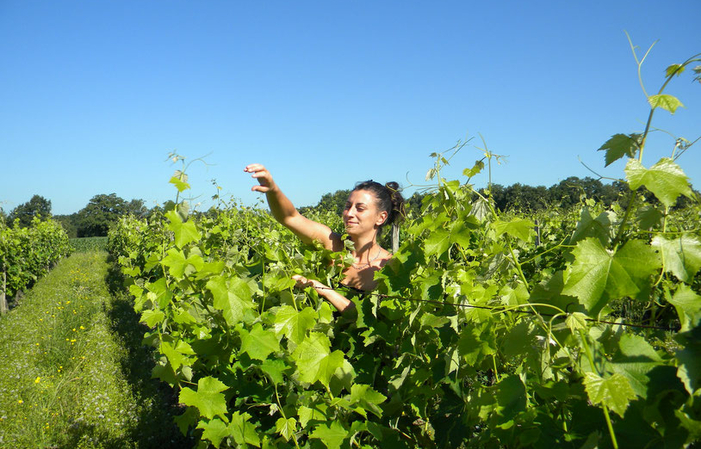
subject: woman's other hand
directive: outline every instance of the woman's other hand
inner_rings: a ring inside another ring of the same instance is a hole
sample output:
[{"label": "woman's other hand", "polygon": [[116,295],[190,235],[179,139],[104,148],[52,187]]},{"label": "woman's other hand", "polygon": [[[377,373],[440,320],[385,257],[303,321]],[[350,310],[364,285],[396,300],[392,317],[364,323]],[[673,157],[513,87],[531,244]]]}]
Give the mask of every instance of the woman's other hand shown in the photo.
[{"label": "woman's other hand", "polygon": [[253,186],[251,190],[266,193],[274,189],[275,185],[272,176],[268,170],[261,164],[254,163],[249,165],[244,168],[244,172],[251,173],[252,178],[254,178],[258,180],[259,185]]}]

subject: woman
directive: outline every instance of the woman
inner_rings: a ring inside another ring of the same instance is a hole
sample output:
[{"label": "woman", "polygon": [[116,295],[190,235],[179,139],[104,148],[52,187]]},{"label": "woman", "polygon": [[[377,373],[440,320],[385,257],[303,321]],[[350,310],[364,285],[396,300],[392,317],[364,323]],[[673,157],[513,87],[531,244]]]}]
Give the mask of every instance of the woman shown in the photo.
[{"label": "woman", "polygon": [[[347,234],[353,243],[355,249],[352,254],[356,262],[344,271],[342,285],[354,290],[369,291],[376,287],[374,273],[379,270],[388,262],[392,255],[377,243],[377,239],[383,227],[399,221],[403,214],[403,199],[398,190],[398,183],[390,182],[385,186],[373,181],[367,181],[356,185],[348,198],[342,216]],[[325,248],[335,252],[344,250],[344,246],[341,235],[332,231],[328,226],[303,217],[275,183],[269,171],[262,164],[250,164],[243,170],[252,174],[259,184],[251,190],[265,193],[274,218],[293,232],[305,243],[320,242]],[[332,303],[340,312],[353,306],[353,302],[340,293],[316,280],[311,280],[299,275],[294,275],[298,286],[312,286],[320,296]]]}]

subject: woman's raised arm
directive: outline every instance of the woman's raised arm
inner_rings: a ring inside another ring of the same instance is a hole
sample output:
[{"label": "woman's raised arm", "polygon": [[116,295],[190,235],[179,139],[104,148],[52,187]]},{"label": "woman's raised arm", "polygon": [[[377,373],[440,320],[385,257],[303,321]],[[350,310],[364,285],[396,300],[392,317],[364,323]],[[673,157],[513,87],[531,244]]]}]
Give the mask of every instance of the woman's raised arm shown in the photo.
[{"label": "woman's raised arm", "polygon": [[252,186],[252,191],[265,193],[269,207],[274,218],[288,228],[304,242],[309,243],[316,240],[329,250],[337,251],[341,250],[343,246],[339,235],[335,233],[327,226],[306,218],[299,213],[291,202],[280,189],[274,181],[269,171],[261,164],[250,164],[244,168],[244,172],[250,173],[253,178],[257,179],[259,185]]}]

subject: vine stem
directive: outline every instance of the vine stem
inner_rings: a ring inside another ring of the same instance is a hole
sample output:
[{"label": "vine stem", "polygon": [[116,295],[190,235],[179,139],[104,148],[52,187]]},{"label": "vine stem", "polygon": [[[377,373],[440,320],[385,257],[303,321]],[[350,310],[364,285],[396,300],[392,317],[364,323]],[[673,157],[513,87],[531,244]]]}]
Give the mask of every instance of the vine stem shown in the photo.
[{"label": "vine stem", "polygon": [[609,431],[614,449],[618,449],[618,446],[615,434],[610,417],[607,406],[602,404],[605,417],[607,424],[607,425]]},{"label": "vine stem", "polygon": [[[283,418],[286,420],[288,419],[280,402],[277,386],[278,385],[273,382],[272,383],[274,388],[276,400],[278,407]],[[295,433],[292,434],[292,435],[296,449],[300,449],[298,443],[297,438]]]},{"label": "vine stem", "polygon": [[[617,441],[610,417],[607,406],[602,403],[602,407],[609,432],[614,449],[618,449]],[[584,347],[586,355],[589,361],[592,368],[596,371],[597,375],[599,375],[598,370],[594,361],[593,355],[589,346],[586,336],[582,330],[580,330],[580,335],[582,339],[582,343]]]}]

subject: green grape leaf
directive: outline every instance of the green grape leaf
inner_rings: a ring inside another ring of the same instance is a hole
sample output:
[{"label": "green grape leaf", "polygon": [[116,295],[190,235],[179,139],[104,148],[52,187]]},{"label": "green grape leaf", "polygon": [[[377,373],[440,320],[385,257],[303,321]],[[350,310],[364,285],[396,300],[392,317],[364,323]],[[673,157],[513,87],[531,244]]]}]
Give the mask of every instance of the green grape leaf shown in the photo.
[{"label": "green grape leaf", "polygon": [[577,334],[578,330],[587,328],[587,316],[580,312],[575,312],[568,314],[568,315],[565,321],[566,326],[570,329],[573,334]]},{"label": "green grape leaf", "polygon": [[618,349],[612,358],[610,366],[612,371],[620,374],[626,377],[635,393],[642,398],[647,397],[648,384],[650,381],[649,372],[656,367],[662,364],[662,360],[651,345],[642,336],[627,334],[623,334],[618,343]]},{"label": "green grape leaf", "polygon": [[165,257],[161,261],[162,265],[169,268],[169,273],[175,278],[179,280],[183,278],[187,264],[185,256],[183,252],[174,248],[170,248],[167,252]]},{"label": "green grape leaf", "polygon": [[284,361],[277,359],[273,360],[267,359],[260,365],[261,370],[270,377],[274,384],[282,384],[284,380],[283,374],[288,368]]},{"label": "green grape leaf", "polygon": [[284,305],[277,310],[275,314],[274,325],[275,332],[278,337],[284,334],[288,339],[297,345],[303,341],[306,336],[308,330],[312,328],[316,323],[317,315],[313,308],[307,307],[298,312],[292,306]]},{"label": "green grape leaf", "polygon": [[256,428],[257,426],[249,421],[251,415],[247,413],[242,414],[237,411],[232,414],[231,421],[228,428],[230,434],[238,445],[244,445],[249,444],[258,447],[262,446]]},{"label": "green grape leaf", "polygon": [[491,387],[481,389],[476,404],[479,408],[479,417],[487,421],[491,417],[498,418],[498,422],[504,423],[514,418],[518,413],[522,412],[526,409],[527,399],[526,388],[519,376],[515,375],[511,375],[502,379],[495,385]]},{"label": "green grape leaf", "polygon": [[652,247],[658,250],[662,255],[665,271],[672,274],[682,281],[689,283],[693,280],[696,274],[701,267],[701,241],[694,235],[685,234],[672,240],[660,235],[655,236],[651,243]]},{"label": "green grape leaf", "polygon": [[659,94],[648,97],[648,101],[653,109],[659,107],[666,110],[671,113],[674,114],[679,107],[684,107],[681,101],[677,98],[671,95],[665,94]]},{"label": "green grape leaf", "polygon": [[183,435],[186,435],[190,427],[194,425],[198,422],[200,416],[197,408],[193,407],[186,407],[185,411],[184,413],[173,418],[174,421]]},{"label": "green grape leaf", "polygon": [[141,317],[139,321],[145,323],[148,327],[153,328],[158,324],[159,324],[165,319],[165,314],[160,310],[147,310],[142,312]]},{"label": "green grape leaf", "polygon": [[701,325],[701,297],[692,290],[690,286],[684,284],[680,284],[677,290],[669,301],[675,308],[679,317],[681,325],[681,332],[685,332]]},{"label": "green grape leaf", "polygon": [[591,372],[586,372],[583,382],[588,396],[592,404],[601,404],[609,408],[620,416],[623,417],[630,401],[636,397],[634,392],[628,380],[623,375],[616,373],[605,379],[596,374]]},{"label": "green grape leaf", "polygon": [[480,160],[477,160],[472,168],[465,168],[462,173],[466,177],[470,178],[478,174],[484,169],[485,165],[484,161]]},{"label": "green grape leaf", "polygon": [[172,292],[168,288],[166,282],[166,278],[162,277],[156,281],[148,284],[146,288],[149,292],[154,294],[154,301],[158,304],[159,308],[164,309],[169,304],[172,299]]},{"label": "green grape leaf", "polygon": [[283,418],[279,418],[276,422],[276,430],[287,442],[292,438],[296,431],[297,427],[297,421],[293,418],[289,418],[287,419]]},{"label": "green grape leaf", "polygon": [[585,207],[581,212],[579,221],[575,230],[570,240],[570,245],[589,237],[596,237],[603,245],[607,245],[611,239],[611,225],[615,220],[615,213],[607,211],[603,212],[594,219],[590,213],[589,208]]},{"label": "green grape leaf", "polygon": [[187,182],[188,178],[187,174],[179,170],[176,170],[173,176],[170,178],[169,183],[173,184],[177,188],[180,193],[190,188],[190,186]]},{"label": "green grape leaf", "polygon": [[179,396],[179,401],[184,404],[190,406],[197,407],[201,415],[209,419],[219,416],[226,419],[227,408],[225,397],[221,392],[228,388],[226,385],[214,377],[209,376],[199,379],[198,384],[197,392],[187,387],[182,389]]},{"label": "green grape leaf", "polygon": [[614,254],[606,250],[599,241],[593,238],[588,238],[579,242],[573,252],[575,260],[565,273],[565,285],[562,291],[563,295],[576,296],[590,313],[597,314],[606,304],[610,300],[636,295],[643,288],[645,284],[660,265],[658,256],[650,247],[640,241],[632,240]]},{"label": "green grape leaf", "polygon": [[241,321],[245,310],[251,307],[251,293],[250,288],[244,280],[239,278],[231,278],[227,288],[226,278],[219,276],[210,279],[205,286],[210,290],[214,299],[213,304],[215,308],[222,311],[225,319],[229,325],[234,325]]},{"label": "green grape leaf", "polygon": [[352,387],[354,380],[357,375],[353,367],[348,360],[344,358],[341,367],[336,370],[331,380],[331,384],[332,392],[338,395],[343,388],[349,391]]},{"label": "green grape leaf", "polygon": [[293,360],[296,362],[300,380],[310,383],[320,381],[324,386],[328,387],[331,376],[333,376],[336,370],[343,365],[344,356],[342,352],[338,350],[330,353],[330,341],[326,335],[316,332],[312,332],[309,336],[302,341],[295,350],[292,355]]},{"label": "green grape leaf", "polygon": [[386,396],[376,391],[368,385],[360,384],[354,384],[351,388],[350,403],[359,406],[361,410],[355,410],[364,415],[362,411],[366,410],[370,411],[380,418],[382,415],[382,411],[378,405],[384,402],[387,398]]},{"label": "green grape leaf", "polygon": [[[166,356],[173,370],[176,371],[181,366],[187,362],[188,357],[180,351],[173,347],[173,345],[165,341],[161,341],[160,348],[160,352]],[[189,349],[190,353],[193,353],[191,348],[188,344],[187,346]]]},{"label": "green grape leaf", "polygon": [[444,229],[436,229],[426,238],[424,242],[425,248],[425,252],[426,256],[438,255],[439,256],[445,252],[450,246],[450,232]]},{"label": "green grape leaf", "polygon": [[459,245],[464,248],[470,248],[472,232],[470,228],[470,222],[474,222],[476,218],[468,217],[461,220],[457,220],[450,225],[450,244],[455,243]]},{"label": "green grape leaf", "polygon": [[685,67],[680,64],[673,64],[669,66],[668,66],[665,72],[665,76],[668,77],[675,76],[679,76],[684,72],[685,68]]},{"label": "green grape leaf", "polygon": [[697,391],[701,386],[701,327],[695,327],[689,331],[677,334],[674,339],[683,345],[683,349],[676,351],[675,356],[677,360],[677,376],[682,382],[690,395],[698,395]]},{"label": "green grape leaf", "polygon": [[260,323],[256,323],[250,332],[243,330],[241,332],[241,350],[248,353],[251,358],[263,361],[266,360],[269,354],[276,352],[280,350],[279,342],[275,335],[272,331],[265,330]]},{"label": "green grape leaf", "polygon": [[197,267],[197,273],[196,277],[198,280],[215,275],[221,274],[225,267],[225,262],[221,260],[217,260],[219,261],[203,262],[201,266]]},{"label": "green grape leaf", "polygon": [[190,242],[195,242],[200,240],[201,236],[194,221],[190,220],[185,223],[176,211],[172,210],[165,214],[166,218],[171,222],[167,225],[169,230],[173,231],[175,239],[175,245],[181,249]]},{"label": "green grape leaf", "polygon": [[626,165],[625,172],[631,189],[635,190],[642,186],[644,186],[654,194],[665,206],[670,207],[674,205],[679,195],[692,196],[692,192],[689,185],[688,178],[682,170],[672,159],[667,158],[663,158],[657,163],[647,170],[637,159],[630,159]]},{"label": "green grape leaf", "polygon": [[326,421],[327,419],[325,413],[317,408],[311,408],[301,405],[298,410],[298,414],[300,423],[303,428],[307,426],[310,421]]},{"label": "green grape leaf", "polygon": [[500,220],[493,222],[491,226],[499,237],[505,233],[523,241],[528,241],[533,232],[535,224],[530,220],[519,218],[515,218],[507,222]]},{"label": "green grape leaf", "polygon": [[496,344],[494,340],[494,335],[487,329],[484,333],[474,326],[466,326],[462,329],[458,343],[458,347],[459,355],[464,358],[468,365],[475,365],[485,357],[496,353]]},{"label": "green grape leaf", "polygon": [[618,133],[614,135],[599,148],[598,151],[606,151],[605,158],[605,166],[608,166],[614,162],[624,157],[634,158],[639,149],[641,135],[636,133],[627,135]]},{"label": "green grape leaf", "polygon": [[639,225],[641,229],[651,230],[655,228],[660,226],[664,217],[663,213],[654,207],[648,206],[644,206],[636,211],[637,219]]},{"label": "green grape leaf", "polygon": [[215,448],[219,448],[221,441],[229,435],[228,426],[224,422],[217,418],[207,421],[201,420],[196,427],[199,429],[203,429],[202,439],[210,441]]},{"label": "green grape leaf", "polygon": [[319,439],[330,449],[335,449],[340,448],[345,439],[349,436],[347,431],[339,421],[333,420],[330,426],[324,423],[317,426],[309,436],[311,438]]}]

